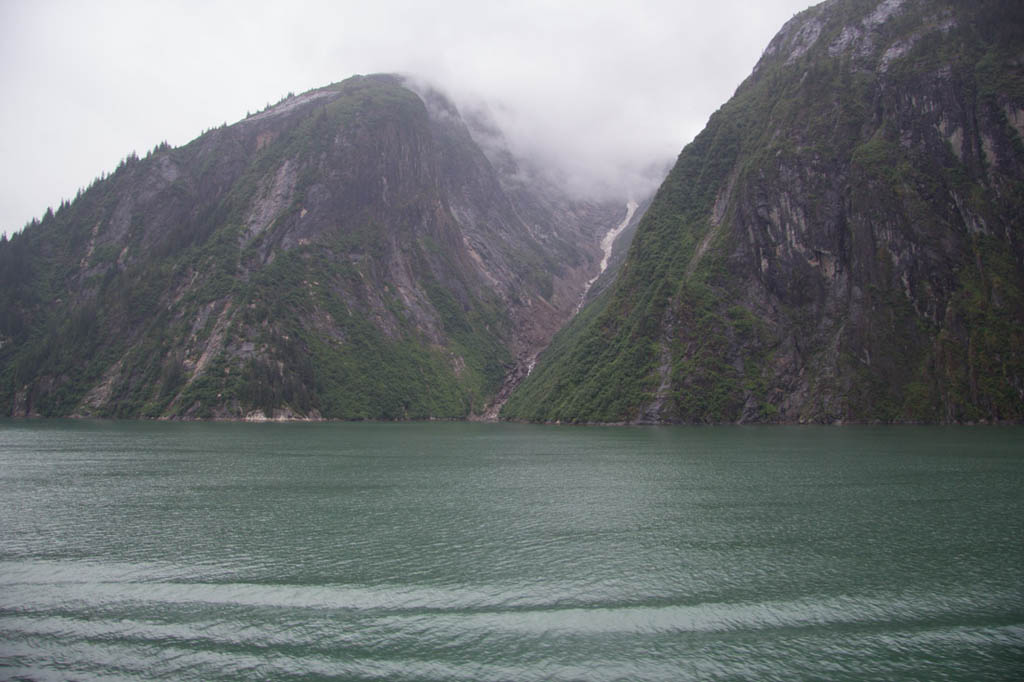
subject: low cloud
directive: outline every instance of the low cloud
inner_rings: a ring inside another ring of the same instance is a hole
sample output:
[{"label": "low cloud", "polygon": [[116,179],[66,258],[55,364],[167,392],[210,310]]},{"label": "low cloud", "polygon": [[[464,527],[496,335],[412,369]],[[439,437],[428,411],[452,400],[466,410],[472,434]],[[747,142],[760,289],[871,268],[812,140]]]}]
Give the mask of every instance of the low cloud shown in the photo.
[{"label": "low cloud", "polygon": [[486,108],[503,129],[511,147],[581,193],[623,196],[650,188],[683,147],[748,74],[771,37],[807,0],[690,2],[647,0],[633,2],[561,1],[419,3],[411,0],[381,0],[371,3],[318,0],[263,4],[230,2],[124,3],[0,2],[0,86],[6,97],[0,116],[0,230],[14,231],[116,164],[131,151],[143,152],[164,140],[179,146],[208,128],[239,119],[284,95],[338,81],[357,73],[390,72],[416,74],[446,90],[463,109]]}]

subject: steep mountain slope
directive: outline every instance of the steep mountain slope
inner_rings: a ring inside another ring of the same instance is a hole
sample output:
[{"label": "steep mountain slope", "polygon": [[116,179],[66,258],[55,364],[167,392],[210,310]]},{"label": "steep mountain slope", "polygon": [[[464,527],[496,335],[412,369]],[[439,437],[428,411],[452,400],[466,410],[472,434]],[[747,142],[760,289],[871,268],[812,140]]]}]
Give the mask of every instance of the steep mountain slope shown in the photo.
[{"label": "steep mountain slope", "polygon": [[75,199],[0,245],[0,414],[178,417],[451,418],[483,413],[510,376],[518,375],[572,313],[586,282],[596,274],[601,259],[600,238],[622,218],[624,206],[576,203],[549,187],[521,186],[516,196],[476,143],[455,107],[436,91],[413,92],[396,76],[357,77],[292,98],[234,125],[212,130],[181,148],[159,147],[143,159],[132,157]]},{"label": "steep mountain slope", "polygon": [[831,0],[795,16],[770,43],[752,74],[681,154],[642,222],[616,284],[558,336],[503,412],[506,417],[537,420],[662,422],[1019,421],[1024,417],[1024,5],[1015,1]]}]

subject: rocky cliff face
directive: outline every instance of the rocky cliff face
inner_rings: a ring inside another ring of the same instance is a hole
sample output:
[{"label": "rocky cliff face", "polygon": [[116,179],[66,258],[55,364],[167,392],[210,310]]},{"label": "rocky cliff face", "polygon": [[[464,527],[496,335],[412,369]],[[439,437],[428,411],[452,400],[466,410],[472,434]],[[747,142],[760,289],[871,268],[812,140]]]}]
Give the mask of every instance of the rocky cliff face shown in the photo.
[{"label": "rocky cliff face", "polygon": [[524,369],[575,309],[584,286],[599,268],[601,236],[622,218],[623,206],[575,202],[552,188],[520,183],[510,189],[515,160],[496,170],[452,104],[436,91],[415,92],[394,76],[357,77],[289,99],[234,125],[212,130],[182,148],[159,147],[142,159],[130,157],[116,172],[0,246],[0,414],[255,418],[402,418],[463,417],[482,414]]},{"label": "rocky cliff face", "polygon": [[1024,5],[1011,1],[945,2],[938,0],[829,0],[796,16],[773,39],[751,75],[681,155],[642,222],[617,283],[556,340],[506,409],[505,416],[541,420],[661,422],[916,422],[1021,421],[1024,414]]}]

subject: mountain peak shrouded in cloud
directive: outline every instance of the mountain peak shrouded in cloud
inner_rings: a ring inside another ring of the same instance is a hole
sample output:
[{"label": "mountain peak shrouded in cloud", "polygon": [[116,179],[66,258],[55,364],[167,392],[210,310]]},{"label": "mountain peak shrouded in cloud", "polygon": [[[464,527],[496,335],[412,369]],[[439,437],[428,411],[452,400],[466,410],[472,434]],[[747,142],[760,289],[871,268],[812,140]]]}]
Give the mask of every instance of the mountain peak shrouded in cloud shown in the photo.
[{"label": "mountain peak shrouded in cloud", "polygon": [[1024,421],[1024,236],[1020,217],[1024,203],[1024,84],[1020,67],[1024,46],[1024,5],[1018,0],[830,0],[785,23],[751,74],[682,152],[638,226],[617,280],[556,337],[505,406],[504,417],[540,421],[663,423],[943,423]]},{"label": "mountain peak shrouded in cloud", "polygon": [[638,149],[631,147],[627,140],[619,150],[598,134],[595,141],[580,135],[559,134],[558,125],[546,125],[514,102],[484,99],[467,92],[459,93],[457,102],[444,93],[444,87],[416,74],[403,74],[403,80],[408,87],[418,93],[435,115],[464,119],[475,139],[495,165],[515,163],[515,173],[524,181],[540,181],[556,185],[571,195],[583,200],[622,201],[652,194],[664,178],[675,156],[653,148]]},{"label": "mountain peak shrouded in cloud", "polygon": [[605,272],[611,246],[602,242],[623,220],[624,204],[580,201],[547,182],[518,177],[520,165],[511,153],[482,149],[452,101],[437,91],[412,92],[393,74],[360,75],[288,98],[235,124],[210,130],[189,144],[129,158],[115,172],[0,246],[0,414],[191,418],[492,418],[552,335],[576,310],[591,284]]},{"label": "mountain peak shrouded in cloud", "polygon": [[252,2],[241,12],[235,2],[216,1],[205,3],[0,3],[0,86],[6,97],[0,116],[0,231],[13,232],[112,168],[132,151],[143,153],[165,139],[175,147],[222,123],[235,121],[290,92],[300,92],[359,73],[416,73],[450,95],[464,115],[485,105],[512,149],[581,193],[625,194],[652,186],[665,166],[742,80],[778,26],[807,4],[807,0],[692,2],[448,2],[440,6],[394,0],[366,3],[302,0],[286,5]]}]

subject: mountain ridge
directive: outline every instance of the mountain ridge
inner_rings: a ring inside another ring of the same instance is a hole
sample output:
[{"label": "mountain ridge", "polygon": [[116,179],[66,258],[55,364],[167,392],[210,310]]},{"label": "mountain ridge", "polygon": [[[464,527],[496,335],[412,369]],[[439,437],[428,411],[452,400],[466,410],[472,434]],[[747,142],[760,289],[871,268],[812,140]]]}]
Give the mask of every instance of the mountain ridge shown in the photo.
[{"label": "mountain ridge", "polygon": [[769,44],[751,75],[681,154],[640,225],[614,287],[557,336],[503,412],[504,418],[591,423],[1018,422],[1024,419],[1024,249],[1019,216],[1024,214],[1024,150],[1020,120],[1024,120],[1022,9],[1009,2],[950,3],[909,0],[830,0],[794,16]]},{"label": "mountain ridge", "polygon": [[464,115],[443,93],[391,74],[361,76],[301,94],[174,149],[162,144],[142,159],[132,155],[112,174],[0,245],[0,412],[13,415],[250,419],[494,419],[586,423],[961,423],[1024,422],[1024,7],[1008,0],[828,0],[794,16],[769,43],[750,75],[682,152],[655,196],[645,200],[609,254],[600,243],[628,214],[626,205],[576,198],[511,154],[487,119]]},{"label": "mountain ridge", "polygon": [[484,413],[507,378],[525,365],[572,312],[583,286],[600,265],[600,237],[615,224],[622,207],[572,199],[556,187],[520,185],[517,198],[475,140],[455,106],[438,92],[418,94],[399,76],[380,74],[353,78],[289,98],[233,125],[213,129],[178,149],[162,145],[143,158],[130,156],[116,171],[0,245],[0,410],[13,415],[261,419],[351,419],[464,418]]}]

